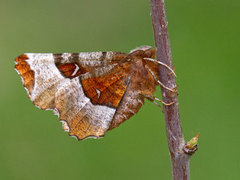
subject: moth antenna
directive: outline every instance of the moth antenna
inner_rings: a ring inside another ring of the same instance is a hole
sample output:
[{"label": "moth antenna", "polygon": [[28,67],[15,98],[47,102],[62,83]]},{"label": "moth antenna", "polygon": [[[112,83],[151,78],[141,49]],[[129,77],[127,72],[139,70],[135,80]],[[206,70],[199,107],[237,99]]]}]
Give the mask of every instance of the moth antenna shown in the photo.
[{"label": "moth antenna", "polygon": [[172,68],[171,68],[167,65],[161,62],[151,58],[144,58],[142,59],[146,60],[157,63],[164,66],[165,67],[170,70],[173,75],[174,73],[175,78],[176,76],[176,74]]},{"label": "moth antenna", "polygon": [[146,65],[145,66],[147,69],[152,75],[157,83],[159,84],[164,88],[170,91],[176,93],[174,92],[178,92],[176,90],[172,89],[169,88],[165,86],[162,82],[158,80],[152,70]]}]

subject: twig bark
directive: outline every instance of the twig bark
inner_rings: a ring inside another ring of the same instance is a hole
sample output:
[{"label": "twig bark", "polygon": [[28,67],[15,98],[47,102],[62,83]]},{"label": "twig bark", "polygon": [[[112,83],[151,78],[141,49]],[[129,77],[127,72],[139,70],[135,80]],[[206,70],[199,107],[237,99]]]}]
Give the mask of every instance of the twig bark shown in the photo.
[{"label": "twig bark", "polygon": [[[161,86],[162,98],[165,103],[175,102],[174,104],[169,106],[164,106],[164,112],[166,128],[172,167],[172,175],[174,180],[190,180],[189,165],[189,161],[191,154],[184,150],[186,147],[182,131],[180,119],[179,114],[179,106],[178,102],[177,93],[172,92],[162,87]],[[155,43],[157,60],[162,62],[166,64],[172,68],[172,58],[170,46],[169,41],[168,30],[168,26],[165,9],[164,0],[150,0],[152,21],[154,32]],[[159,80],[166,86],[173,89],[176,89],[175,77],[173,74],[169,74],[169,70],[163,66],[159,65]],[[195,143],[194,148],[192,155],[197,149],[197,145]]]}]

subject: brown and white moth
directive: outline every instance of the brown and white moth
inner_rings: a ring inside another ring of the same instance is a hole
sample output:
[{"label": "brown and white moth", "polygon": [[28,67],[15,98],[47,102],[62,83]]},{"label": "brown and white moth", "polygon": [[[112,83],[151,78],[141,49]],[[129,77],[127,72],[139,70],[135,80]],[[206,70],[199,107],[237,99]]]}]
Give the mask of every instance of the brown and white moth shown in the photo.
[{"label": "brown and white moth", "polygon": [[156,51],[149,46],[143,46],[132,50],[129,54],[118,52],[106,52],[74,53],[53,54],[49,53],[26,53],[16,58],[16,64],[15,68],[20,75],[29,97],[37,107],[45,110],[52,109],[55,113],[59,115],[59,120],[63,122],[63,129],[69,132],[69,136],[76,136],[79,141],[88,137],[100,137],[104,136],[106,132],[118,126],[126,120],[138,112],[140,108],[144,103],[145,98],[153,99],[153,94],[155,90],[155,86],[159,83],[156,77],[158,77],[158,65],[154,59]]}]

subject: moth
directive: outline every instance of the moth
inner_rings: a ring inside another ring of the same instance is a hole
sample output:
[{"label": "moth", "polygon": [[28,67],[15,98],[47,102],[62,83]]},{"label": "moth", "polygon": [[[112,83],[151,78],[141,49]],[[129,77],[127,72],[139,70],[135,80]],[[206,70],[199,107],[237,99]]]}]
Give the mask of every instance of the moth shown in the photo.
[{"label": "moth", "polygon": [[39,109],[47,110],[51,109],[59,116],[59,120],[63,122],[63,129],[69,132],[69,136],[75,136],[79,141],[89,137],[103,137],[106,132],[117,127],[126,120],[138,112],[143,103],[146,98],[152,101],[159,100],[153,96],[155,88],[160,82],[157,77],[159,76],[158,69],[159,62],[155,60],[155,50],[148,46],[142,46],[131,51],[128,54],[119,52],[90,52],[53,54],[51,53],[26,53],[17,57],[15,61],[15,68],[21,77],[30,99]]}]

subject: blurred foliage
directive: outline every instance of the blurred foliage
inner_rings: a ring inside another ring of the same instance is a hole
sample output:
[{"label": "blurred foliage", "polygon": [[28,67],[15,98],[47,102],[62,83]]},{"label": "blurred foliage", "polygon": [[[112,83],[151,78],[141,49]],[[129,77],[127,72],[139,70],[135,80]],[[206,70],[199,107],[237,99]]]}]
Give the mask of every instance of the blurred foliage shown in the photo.
[{"label": "blurred foliage", "polygon": [[[32,105],[26,94],[19,77],[14,70],[14,58],[25,52],[71,52],[104,51],[110,50],[127,52],[140,45],[154,45],[149,5],[149,1],[139,0],[125,0],[117,1],[105,0],[99,1],[75,0],[63,1],[43,0],[39,1],[21,0],[0,0],[0,76],[1,80],[0,97],[1,124],[0,129],[0,179],[8,180],[69,179],[107,180],[138,179],[171,179],[171,170],[163,116],[160,110],[152,103],[146,102],[139,113],[116,129],[107,133],[106,137],[98,140],[90,139],[80,142],[72,138],[62,131],[61,125],[51,111],[41,111]],[[199,1],[187,0],[179,0],[166,1],[168,23],[174,65],[178,76],[177,81],[179,89],[180,112],[183,130],[186,140],[190,140],[192,136],[200,132],[199,149],[191,160],[191,178],[195,180],[209,179],[230,180],[239,179],[240,160],[239,155],[239,132],[240,120],[238,112],[240,99],[239,94],[240,87],[239,74],[240,63],[239,59],[240,31],[240,1],[206,0]],[[160,97],[159,87],[155,96]]]}]

